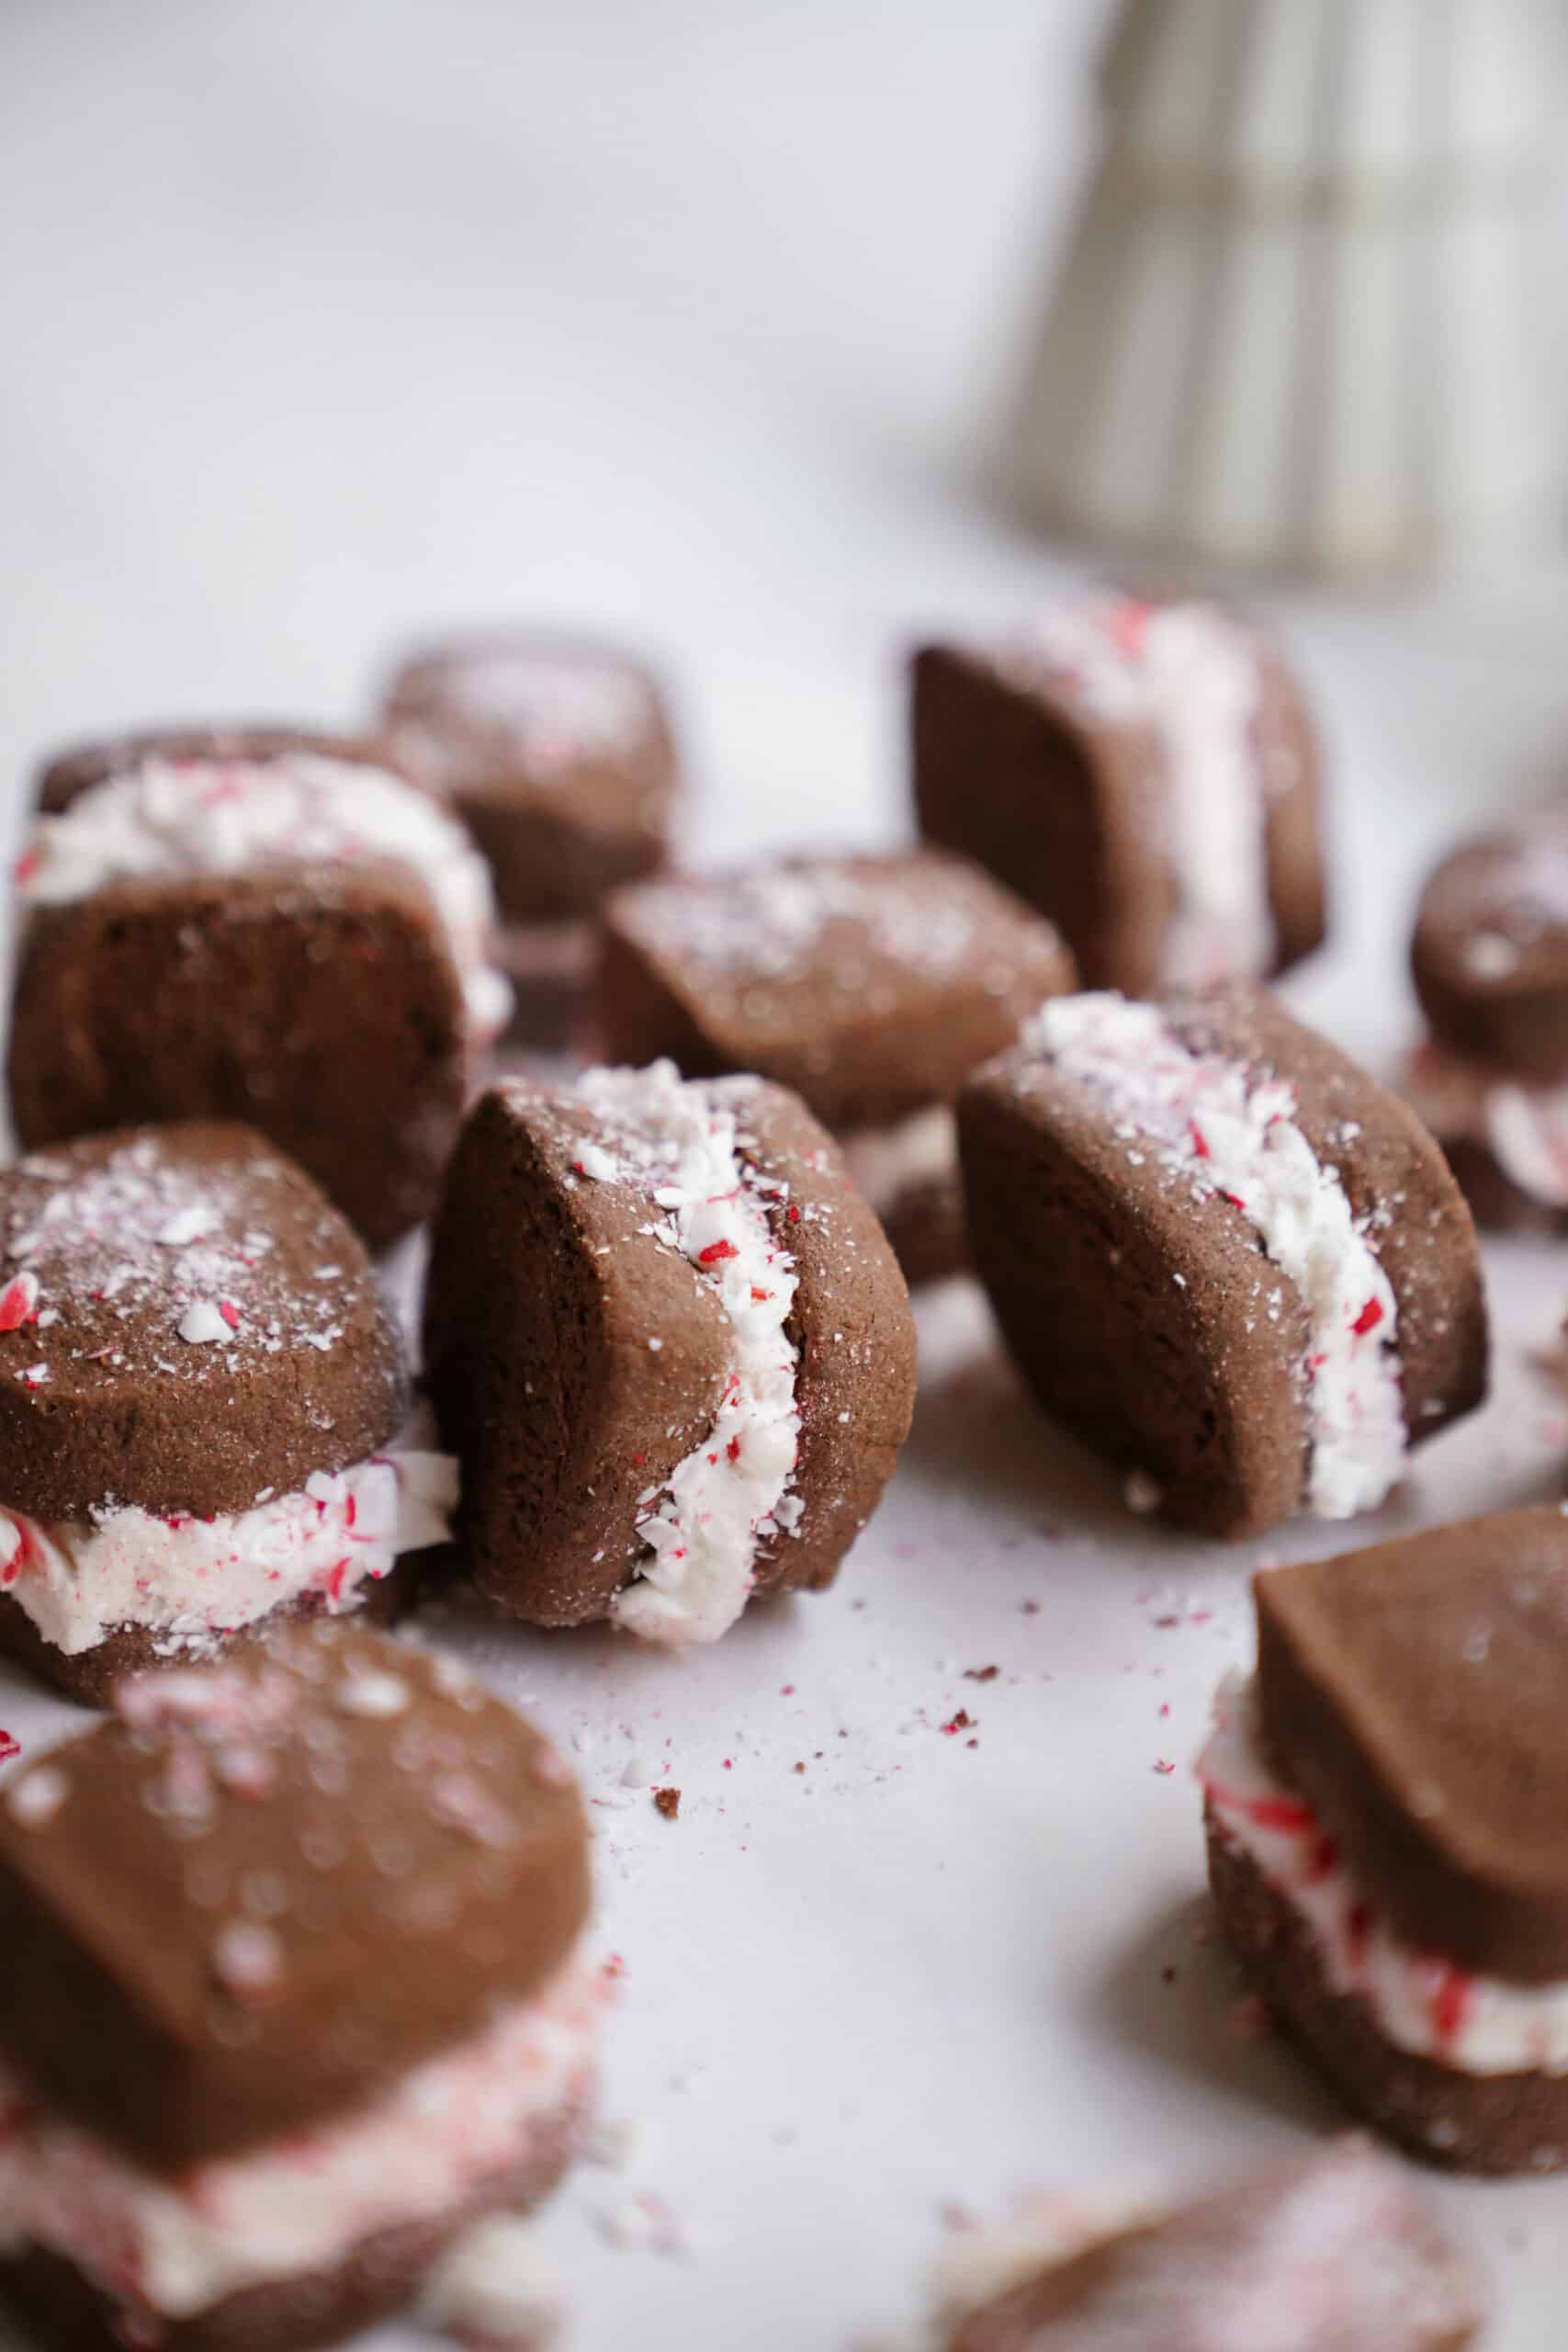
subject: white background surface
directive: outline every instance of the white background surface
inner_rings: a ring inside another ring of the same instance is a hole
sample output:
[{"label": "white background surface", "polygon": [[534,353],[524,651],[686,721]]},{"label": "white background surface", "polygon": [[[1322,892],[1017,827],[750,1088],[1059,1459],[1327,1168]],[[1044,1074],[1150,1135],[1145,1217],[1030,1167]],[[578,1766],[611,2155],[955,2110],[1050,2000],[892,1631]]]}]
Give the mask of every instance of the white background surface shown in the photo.
[{"label": "white background surface", "polygon": [[[1097,9],[1064,0],[12,0],[0,21],[0,761],[8,778],[51,737],[175,714],[354,717],[389,643],[428,624],[515,614],[625,628],[668,654],[681,691],[705,854],[818,834],[875,839],[903,822],[895,650],[914,626],[1011,616],[1055,570],[976,490],[1087,126],[1082,74]],[[980,1301],[958,1284],[923,1306],[924,1388],[915,1437],[888,1502],[832,1595],[761,1612],[712,1655],[680,1663],[600,1639],[456,1631],[573,1751],[598,1805],[604,1941],[628,1962],[606,2102],[654,2135],[630,2172],[582,2171],[541,2225],[585,2352],[793,2352],[871,2340],[912,2311],[950,2200],[993,2212],[1030,2185],[1185,2179],[1327,2128],[1331,2117],[1282,2053],[1233,2031],[1231,1975],[1192,1939],[1201,1868],[1190,1758],[1214,1679],[1247,1646],[1243,1555],[1193,1550],[1122,1516],[1106,1477],[1034,1419],[994,1351]],[[1481,809],[1543,789],[1568,769],[1568,571],[1549,566],[1404,603],[1274,602],[1323,705],[1334,760],[1337,940],[1292,998],[1376,1062],[1411,1030],[1402,957],[1412,889],[1435,846]],[[1390,1526],[1558,1490],[1568,1417],[1526,1359],[1566,1303],[1568,1258],[1519,1249],[1494,1253],[1500,1392],[1489,1412],[1424,1455]],[[1568,2271],[1566,2184],[1442,2188],[1497,2274],[1502,2352],[1556,2346]],[[664,2198],[695,2251],[681,2261],[605,2244],[596,2222],[644,2189]],[[620,1778],[628,1758],[665,1753],[683,1809],[671,1826]],[[28,1741],[62,1713],[6,1683],[0,1718]],[[979,1746],[936,1729],[966,1706]]]}]

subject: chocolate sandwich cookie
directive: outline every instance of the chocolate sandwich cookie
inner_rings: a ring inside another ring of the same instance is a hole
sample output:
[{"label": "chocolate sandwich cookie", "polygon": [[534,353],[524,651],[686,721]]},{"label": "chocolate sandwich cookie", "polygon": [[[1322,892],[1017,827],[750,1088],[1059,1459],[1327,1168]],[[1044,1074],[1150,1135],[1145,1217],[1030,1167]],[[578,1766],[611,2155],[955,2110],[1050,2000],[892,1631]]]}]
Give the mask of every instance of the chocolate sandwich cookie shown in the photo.
[{"label": "chocolate sandwich cookie", "polygon": [[1325,928],[1317,741],[1300,686],[1271,641],[1238,614],[1199,599],[1138,597],[1108,590],[1059,607],[1005,644],[927,644],[913,657],[911,708],[914,804],[925,836],[976,857],[1059,926],[1088,984],[1134,993],[1279,973],[1320,944]]},{"label": "chocolate sandwich cookie", "polygon": [[1239,984],[1145,1004],[1104,992],[1051,1001],[1026,1026],[1021,1046],[975,1075],[959,1098],[960,1141],[972,1255],[1015,1359],[1042,1404],[1100,1450],[1127,1464],[1165,1517],[1216,1536],[1250,1536],[1301,1510],[1337,1519],[1377,1509],[1403,1476],[1407,1451],[1477,1405],[1486,1392],[1487,1333],[1478,1249],[1470,1215],[1438,1149],[1406,1106],[1258,989]]},{"label": "chocolate sandwich cookie", "polygon": [[576,2150],[591,2096],[604,1981],[578,1948],[591,1901],[584,1817],[569,1770],[549,1745],[448,1664],[382,1638],[323,1626],[288,1629],[222,1666],[121,1682],[110,1720],[32,1763],[0,1789],[0,1928],[11,1956],[0,1991],[0,2075],[6,2122],[0,2154],[0,2289],[51,2344],[82,2352],[294,2352],[339,2341],[405,2303],[461,2231],[488,2211],[525,2209],[552,2186]]},{"label": "chocolate sandwich cookie", "polygon": [[1043,999],[1075,985],[1073,963],[1052,927],[969,862],[935,850],[878,855],[791,858],[720,874],[657,880],[617,893],[603,910],[596,1038],[608,1058],[638,1063],[668,1055],[691,1077],[753,1070],[795,1090],[838,1138],[851,1173],[880,1216],[910,1282],[952,1273],[965,1260],[952,1101],[967,1072],[1005,1046]]},{"label": "chocolate sandwich cookie", "polygon": [[469,1114],[434,1228],[424,1321],[425,1363],[444,1438],[463,1462],[462,1532],[479,1584],[502,1608],[533,1623],[562,1626],[604,1618],[649,1639],[676,1645],[718,1638],[754,1594],[827,1586],[880,1497],[910,1422],[916,1345],[904,1283],[876,1219],[847,1179],[837,1148],[792,1094],[753,1078],[682,1081],[671,1063],[588,1072],[570,1096],[514,1082],[493,1088]]},{"label": "chocolate sandwich cookie", "polygon": [[191,1123],[79,1139],[0,1170],[0,1649],[77,1697],[97,1701],[127,1668],[205,1653],[281,1615],[388,1607],[408,1585],[413,1555],[446,1541],[457,1466],[442,1455],[395,1446],[408,1400],[401,1348],[361,1242],[310,1180],[249,1128]]},{"label": "chocolate sandwich cookie", "polygon": [[1438,1136],[1483,1224],[1560,1231],[1568,1228],[1568,802],[1520,817],[1462,845],[1436,868],[1422,894],[1412,945],[1412,974],[1431,1031],[1408,1066],[1403,1089]]},{"label": "chocolate sandwich cookie", "polygon": [[389,1243],[428,1214],[459,1117],[470,1063],[505,1022],[510,991],[486,956],[493,905],[483,861],[447,812],[361,742],[272,729],[135,737],[64,755],[43,773],[39,815],[17,869],[21,939],[7,1066],[15,1122],[25,1148],[140,1120],[234,1116],[257,1125],[318,1179],[374,1248]]},{"label": "chocolate sandwich cookie", "polygon": [[593,964],[592,917],[605,893],[664,864],[679,794],[676,755],[663,694],[651,671],[627,654],[606,647],[524,630],[479,637],[417,653],[396,671],[383,698],[380,721],[410,770],[454,803],[490,862],[506,926],[500,953],[515,990],[517,1032],[537,1043],[564,1043],[581,1014]]},{"label": "chocolate sandwich cookie", "polygon": [[1080,2201],[1043,2203],[1004,2241],[981,2244],[966,2255],[937,2334],[937,2352],[1236,2352],[1267,2345],[1271,2352],[1461,2352],[1476,2339],[1485,2314],[1473,2268],[1400,2170],[1361,2140],[1348,2138],[1318,2154],[1269,2167],[1189,2204],[1147,2213],[1100,2214]]},{"label": "chocolate sandwich cookie", "polygon": [[1256,1680],[1225,1685],[1201,1765],[1212,1879],[1224,1928],[1248,1977],[1315,2069],[1346,2103],[1417,2156],[1483,2174],[1547,2171],[1568,2165],[1568,1864],[1561,1831],[1568,1777],[1568,1516],[1547,1507],[1506,1512],[1256,1577],[1259,1653]]}]

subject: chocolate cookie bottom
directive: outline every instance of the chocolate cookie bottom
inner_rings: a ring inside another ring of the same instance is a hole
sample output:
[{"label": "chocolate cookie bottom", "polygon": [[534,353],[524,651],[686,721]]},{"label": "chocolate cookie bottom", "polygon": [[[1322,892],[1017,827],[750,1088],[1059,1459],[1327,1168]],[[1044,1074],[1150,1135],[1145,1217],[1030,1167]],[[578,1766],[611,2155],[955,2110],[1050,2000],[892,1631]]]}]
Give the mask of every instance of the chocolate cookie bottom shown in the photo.
[{"label": "chocolate cookie bottom", "polygon": [[1541,2072],[1475,2075],[1404,2049],[1385,2038],[1365,1999],[1334,1990],[1309,1928],[1287,1894],[1272,1886],[1246,1849],[1226,1831],[1210,1807],[1205,1814],[1210,1880],[1225,1935],[1247,1976],[1284,2032],[1344,2104],[1411,2154],[1435,2166],[1486,2175],[1545,2174],[1568,2167],[1568,2077]]},{"label": "chocolate cookie bottom", "polygon": [[883,1225],[908,1284],[912,1288],[968,1271],[970,1262],[961,1186],[955,1169],[952,1181],[918,1183],[901,1190],[881,1213]]},{"label": "chocolate cookie bottom", "polygon": [[1479,1226],[1489,1231],[1556,1238],[1568,1235],[1568,1209],[1540,1199],[1513,1181],[1487,1144],[1470,1136],[1442,1136],[1438,1138]]},{"label": "chocolate cookie bottom", "polygon": [[592,2106],[592,2094],[570,2101],[548,2124],[541,2125],[528,2160],[477,2188],[455,2211],[374,2233],[355,2245],[335,2268],[265,2281],[235,2292],[201,2312],[165,2322],[106,2292],[62,2257],[34,2245],[0,2262],[0,2300],[29,2324],[51,2352],[320,2352],[394,2314],[414,2300],[428,2271],[473,2222],[491,2212],[525,2212],[550,2192],[579,2154]]}]

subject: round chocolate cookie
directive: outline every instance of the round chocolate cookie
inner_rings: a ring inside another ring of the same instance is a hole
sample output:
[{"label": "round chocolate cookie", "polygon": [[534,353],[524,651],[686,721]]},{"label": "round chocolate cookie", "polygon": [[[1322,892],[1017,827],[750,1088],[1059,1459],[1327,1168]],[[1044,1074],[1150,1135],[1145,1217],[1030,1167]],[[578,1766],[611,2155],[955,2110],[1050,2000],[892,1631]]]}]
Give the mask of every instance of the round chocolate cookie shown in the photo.
[{"label": "round chocolate cookie", "polygon": [[1224,1683],[1197,1774],[1204,1792],[1211,1871],[1224,1928],[1254,1988],[1350,2109],[1428,2161],[1481,2172],[1540,2172],[1568,2167],[1568,2040],[1562,1991],[1568,1975],[1568,1868],[1561,1831],[1568,1740],[1562,1694],[1568,1653],[1568,1517],[1549,1504],[1419,1532],[1332,1558],[1279,1566],[1254,1577],[1258,1637],[1256,1678]]},{"label": "round chocolate cookie", "polygon": [[1019,1047],[976,1074],[960,1096],[960,1134],[971,1252],[1010,1348],[1039,1401],[1092,1444],[1138,1473],[1137,1501],[1185,1525],[1230,1538],[1254,1534],[1303,1510],[1337,1519],[1378,1507],[1403,1475],[1407,1451],[1480,1403],[1487,1382],[1486,1319],[1474,1226],[1440,1152],[1408,1108],[1259,989],[1239,985],[1142,1005],[1111,994],[1058,999],[1042,1008]]},{"label": "round chocolate cookie", "polygon": [[852,1178],[882,1220],[908,1281],[949,1275],[965,1262],[952,1100],[966,1074],[1009,1044],[1043,1000],[1075,985],[1074,964],[1053,926],[968,860],[929,848],[871,855],[794,856],[716,874],[661,877],[614,894],[603,912],[594,1042],[608,1059],[638,1063],[666,1054],[694,1077],[752,1070],[792,1089],[837,1136]]},{"label": "round chocolate cookie", "polygon": [[414,784],[384,767],[374,745],[273,729],[134,737],[63,755],[43,774],[40,815],[17,868],[23,922],[7,1067],[15,1122],[28,1148],[139,1120],[232,1116],[258,1126],[315,1175],[374,1247],[385,1246],[428,1214],[459,1116],[470,1059],[504,1023],[510,991],[486,960],[491,902],[484,864],[454,820]]},{"label": "round chocolate cookie", "polygon": [[916,1343],[903,1281],[876,1219],[847,1181],[836,1148],[794,1096],[752,1078],[682,1082],[669,1063],[644,1071],[590,1071],[575,1097],[513,1083],[492,1090],[472,1111],[452,1165],[434,1239],[425,1315],[425,1363],[445,1440],[464,1460],[463,1531],[479,1583],[503,1609],[539,1623],[570,1624],[606,1617],[649,1638],[676,1643],[716,1638],[756,1592],[826,1586],[881,1495],[910,1422]]},{"label": "round chocolate cookie", "polygon": [[30,1154],[0,1173],[0,1645],[78,1695],[99,1695],[125,1667],[202,1648],[287,1609],[349,1608],[381,1589],[402,1555],[443,1541],[451,1471],[432,1454],[387,1451],[403,1419],[408,1393],[400,1342],[361,1242],[308,1178],[250,1129],[215,1123],[122,1130]]},{"label": "round chocolate cookie", "polygon": [[1245,2352],[1267,2344],[1270,2352],[1464,2352],[1483,2324],[1483,2301],[1475,2269],[1399,2167],[1359,2137],[1348,2137],[1305,2157],[1255,2167],[1244,2179],[1167,2210],[1109,2210],[1100,2222],[1089,2200],[1061,2197],[1026,2210],[1010,2239],[965,2248],[959,2273],[996,2273],[977,2302],[961,2291],[951,2328],[940,2333],[941,2352]]},{"label": "round chocolate cookie", "polygon": [[1165,987],[1276,975],[1315,948],[1324,938],[1325,893],[1319,811],[1320,752],[1303,693],[1273,643],[1240,615],[1198,599],[1105,591],[1047,615],[1032,628],[991,646],[929,643],[915,653],[911,673],[912,792],[922,834],[976,859],[1058,925],[1088,984],[1143,995]]},{"label": "round chocolate cookie", "polygon": [[454,803],[490,861],[502,910],[510,923],[550,925],[592,913],[605,892],[663,864],[678,791],[675,752],[660,687],[649,670],[622,650],[522,629],[495,632],[417,652],[395,671],[383,697],[379,722],[411,771]]},{"label": "round chocolate cookie", "polygon": [[1544,1086],[1568,1080],[1568,802],[1533,811],[1462,844],[1437,867],[1423,889],[1412,944],[1412,970],[1416,990],[1434,1035],[1442,1046],[1495,1071]]},{"label": "round chocolate cookie", "polygon": [[562,1757],[450,1661],[340,1627],[289,1628],[219,1668],[123,1681],[109,1722],[29,1761],[0,1792],[0,1918],[17,1953],[0,1993],[0,2076],[10,2120],[1,2292],[63,2346],[166,2346],[170,2352],[298,2352],[335,2342],[415,2298],[437,2258],[483,2213],[526,2211],[578,2154],[591,2112],[605,1984],[582,1939],[592,1896],[583,1804]]}]

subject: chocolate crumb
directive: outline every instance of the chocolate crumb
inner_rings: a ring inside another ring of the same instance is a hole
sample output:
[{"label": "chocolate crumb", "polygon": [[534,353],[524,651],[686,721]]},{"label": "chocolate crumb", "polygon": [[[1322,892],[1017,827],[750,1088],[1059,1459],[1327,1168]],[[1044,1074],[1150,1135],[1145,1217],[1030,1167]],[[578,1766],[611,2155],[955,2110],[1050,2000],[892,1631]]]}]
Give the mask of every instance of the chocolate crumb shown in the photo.
[{"label": "chocolate crumb", "polygon": [[667,1786],[656,1789],[653,1792],[653,1803],[657,1811],[666,1819],[673,1820],[678,1817],[682,1795],[681,1789]]}]

